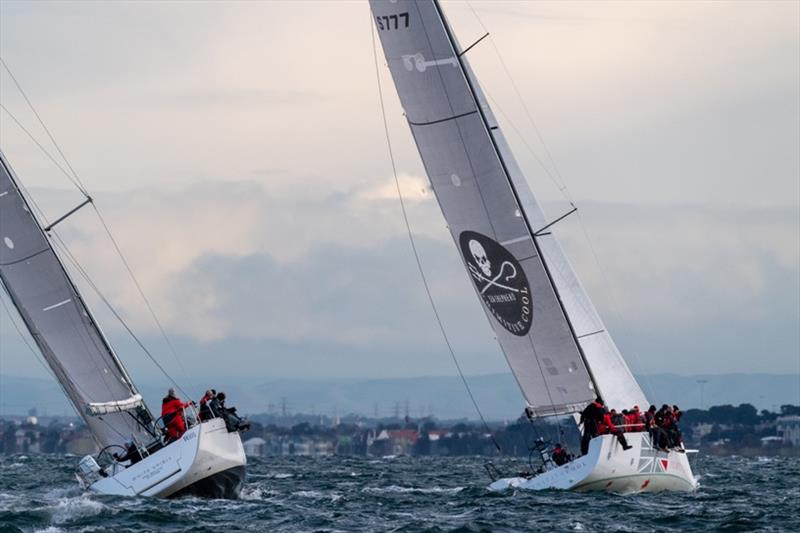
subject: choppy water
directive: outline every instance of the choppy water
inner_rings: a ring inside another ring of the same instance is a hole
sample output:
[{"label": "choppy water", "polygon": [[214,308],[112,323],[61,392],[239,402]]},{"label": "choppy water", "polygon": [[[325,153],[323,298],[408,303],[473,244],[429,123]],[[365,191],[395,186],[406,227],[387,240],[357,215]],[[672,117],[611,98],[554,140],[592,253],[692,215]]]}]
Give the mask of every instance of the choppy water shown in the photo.
[{"label": "choppy water", "polygon": [[[800,459],[698,457],[693,466],[702,481],[696,493],[671,493],[628,496],[571,493],[555,491],[494,494],[485,491],[487,480],[481,458],[402,458],[378,460],[340,457],[321,459],[298,458],[250,459],[248,482],[239,501],[186,499],[168,501],[144,498],[118,498],[81,493],[72,474],[76,456],[0,456],[0,531],[112,531],[116,533],[148,531],[432,531],[657,531],[800,531]],[[509,460],[497,463],[511,471],[522,464]]]}]

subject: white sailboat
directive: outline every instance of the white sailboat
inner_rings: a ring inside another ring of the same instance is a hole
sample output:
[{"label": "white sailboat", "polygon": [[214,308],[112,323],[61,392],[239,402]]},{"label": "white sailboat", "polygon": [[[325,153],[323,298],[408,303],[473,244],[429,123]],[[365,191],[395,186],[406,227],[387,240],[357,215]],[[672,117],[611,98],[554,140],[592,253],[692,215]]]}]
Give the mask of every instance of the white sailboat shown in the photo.
[{"label": "white sailboat", "polygon": [[[437,0],[370,0],[371,9],[391,75],[433,190],[465,266],[533,418],[577,414],[599,394],[609,408],[626,409],[649,404],[565,256],[510,149],[496,119]],[[591,441],[587,454],[561,467],[550,468],[534,477],[519,477],[496,480],[489,488],[602,490],[624,492],[695,489],[697,482],[683,450],[659,451],[652,446],[648,433],[625,433],[632,448],[624,451],[613,435],[598,436]]]},{"label": "white sailboat", "polygon": [[[137,495],[165,497],[187,494],[228,498],[237,496],[244,480],[246,459],[238,431],[228,432],[223,418],[213,418],[201,423],[190,413],[184,412],[190,427],[179,439],[168,443],[125,369],[98,326],[50,241],[50,237],[34,214],[5,155],[0,150],[0,281],[47,363],[75,408],[85,421],[101,450],[97,455],[84,457],[79,463],[76,474],[83,485],[98,493],[132,496]],[[131,450],[136,459],[118,460],[114,455],[125,456]]]}]

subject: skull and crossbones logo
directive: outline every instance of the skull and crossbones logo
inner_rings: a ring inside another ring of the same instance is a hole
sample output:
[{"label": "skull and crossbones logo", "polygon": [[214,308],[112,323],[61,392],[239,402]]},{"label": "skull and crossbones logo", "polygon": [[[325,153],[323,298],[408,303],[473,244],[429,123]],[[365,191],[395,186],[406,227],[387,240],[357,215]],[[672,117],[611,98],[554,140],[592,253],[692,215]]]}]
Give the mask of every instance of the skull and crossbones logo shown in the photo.
[{"label": "skull and crossbones logo", "polygon": [[465,230],[460,233],[458,240],[465,264],[479,294],[491,315],[505,329],[515,335],[520,336],[526,335],[530,329],[532,321],[531,289],[524,269],[512,253],[501,244],[490,237],[471,230]]},{"label": "skull and crossbones logo", "polygon": [[[496,276],[492,277],[492,265],[482,244],[476,240],[471,239],[468,246],[476,265],[468,264],[471,274],[477,281],[485,283],[479,293],[484,294],[489,287],[494,287],[519,293],[518,289],[509,286],[498,282],[502,276],[505,283],[517,276],[517,269],[510,261],[502,261],[499,271]],[[507,268],[510,268],[510,273],[504,277],[503,276]]]}]

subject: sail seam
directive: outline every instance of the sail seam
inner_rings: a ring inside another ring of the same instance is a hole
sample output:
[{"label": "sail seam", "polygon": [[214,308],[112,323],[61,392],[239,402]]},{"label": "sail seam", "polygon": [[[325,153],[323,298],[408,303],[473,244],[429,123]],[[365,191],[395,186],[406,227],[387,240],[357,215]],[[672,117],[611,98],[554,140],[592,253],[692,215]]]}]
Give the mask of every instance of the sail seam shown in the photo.
[{"label": "sail seam", "polygon": [[414,126],[428,126],[450,121],[454,120],[468,116],[478,113],[478,109],[449,117],[427,122],[414,122],[408,119],[408,123]]},{"label": "sail seam", "polygon": [[[460,126],[457,121],[455,127],[462,145],[472,178],[479,194],[483,208],[493,236],[497,238],[497,233],[494,222],[484,196],[479,177],[472,159],[466,148],[467,144]],[[455,113],[455,109],[448,88],[441,71],[437,69],[438,76],[442,89],[443,93],[452,112]],[[425,24],[425,19],[421,14],[419,5],[415,4],[417,12],[429,49],[433,51],[434,47],[430,37],[428,29]],[[457,60],[461,65],[461,60],[457,53],[455,46],[450,45]],[[475,99],[475,112],[480,113],[479,103]],[[411,128],[416,143],[419,149],[419,144],[416,139],[416,135],[413,128]]]},{"label": "sail seam", "polygon": [[401,210],[412,250],[424,288],[427,294],[430,305],[445,343],[468,395],[478,415],[498,452],[502,454],[502,450],[486,420],[464,374],[448,336],[429,286],[421,261],[405,207],[405,203],[399,181],[389,131],[378,64],[378,59],[375,38],[375,30],[370,17],[370,31],[372,42],[373,54],[379,99],[386,142]]},{"label": "sail seam", "polygon": [[30,259],[37,256],[50,250],[49,246],[48,248],[43,249],[39,251],[24,257],[17,260],[5,263],[0,263],[0,266],[12,266]]},{"label": "sail seam", "polygon": [[[528,231],[531,235],[533,243],[550,284],[553,293],[560,307],[564,318],[567,324],[575,346],[581,359],[585,366],[591,382],[595,389],[599,388],[597,384],[585,354],[576,336],[573,325],[567,312],[547,263],[541,251],[531,224],[522,206],[522,202],[505,160],[495,138],[488,120],[482,109],[475,87],[462,57],[457,54],[455,39],[437,0],[433,0],[433,5],[437,12],[451,46],[456,53],[463,77],[471,95],[480,113],[482,122],[513,197],[519,209]],[[551,396],[548,387],[548,396]]]},{"label": "sail seam", "polygon": [[605,332],[605,329],[601,329],[596,331],[577,336],[578,339],[581,339],[586,337],[591,336]]}]

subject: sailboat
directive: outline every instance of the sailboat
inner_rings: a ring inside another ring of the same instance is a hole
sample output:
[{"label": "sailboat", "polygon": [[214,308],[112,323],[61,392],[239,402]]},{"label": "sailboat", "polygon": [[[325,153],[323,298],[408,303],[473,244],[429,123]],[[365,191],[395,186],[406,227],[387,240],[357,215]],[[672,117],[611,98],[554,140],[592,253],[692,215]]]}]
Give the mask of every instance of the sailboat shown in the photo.
[{"label": "sailboat", "polygon": [[[527,413],[531,418],[575,416],[599,395],[608,407],[620,410],[650,404],[625,362],[551,230],[554,221],[549,221],[535,198],[509,146],[465,55],[469,48],[461,48],[437,0],[370,0],[373,18],[404,113],[437,200],[475,290],[525,400]],[[489,488],[600,490],[626,493],[669,490],[689,491],[698,486],[684,450],[661,451],[654,446],[647,432],[625,433],[631,448],[625,451],[612,434],[593,437],[586,454],[562,466],[545,465],[537,475],[496,479]]]},{"label": "sailboat", "polygon": [[201,422],[188,409],[183,412],[190,428],[174,442],[167,441],[161,427],[152,415],[122,363],[103,334],[52,244],[49,233],[52,226],[90,201],[91,197],[45,229],[40,223],[18,185],[19,181],[5,155],[0,150],[0,282],[66,395],[87,425],[100,449],[100,453],[82,458],[76,467],[76,475],[83,486],[94,492],[113,495],[170,497],[188,494],[224,498],[236,498],[244,481],[246,460],[238,431],[228,432],[224,419],[217,417]]}]

